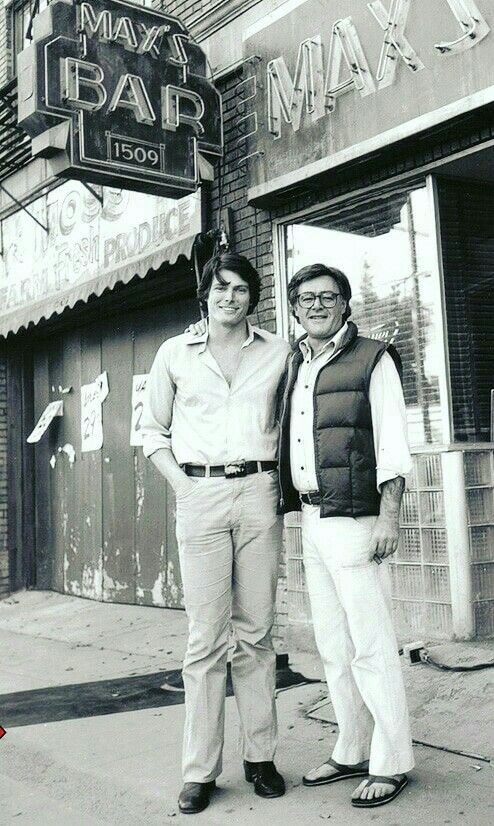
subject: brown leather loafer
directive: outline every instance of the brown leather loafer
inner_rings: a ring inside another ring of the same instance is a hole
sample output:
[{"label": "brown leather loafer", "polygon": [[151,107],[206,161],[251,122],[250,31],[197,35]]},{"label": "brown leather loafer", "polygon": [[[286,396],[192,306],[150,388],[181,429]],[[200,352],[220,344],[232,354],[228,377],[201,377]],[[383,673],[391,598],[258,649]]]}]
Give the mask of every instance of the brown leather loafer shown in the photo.
[{"label": "brown leather loafer", "polygon": [[244,765],[245,779],[249,782],[253,782],[254,786],[254,790],[257,795],[266,798],[282,797],[285,793],[285,783],[283,777],[280,775],[272,761],[256,762],[244,761]]},{"label": "brown leather loafer", "polygon": [[189,814],[198,813],[204,810],[209,804],[211,795],[216,785],[214,779],[213,781],[204,783],[194,782],[185,783],[179,795],[178,802],[179,809],[182,813]]}]

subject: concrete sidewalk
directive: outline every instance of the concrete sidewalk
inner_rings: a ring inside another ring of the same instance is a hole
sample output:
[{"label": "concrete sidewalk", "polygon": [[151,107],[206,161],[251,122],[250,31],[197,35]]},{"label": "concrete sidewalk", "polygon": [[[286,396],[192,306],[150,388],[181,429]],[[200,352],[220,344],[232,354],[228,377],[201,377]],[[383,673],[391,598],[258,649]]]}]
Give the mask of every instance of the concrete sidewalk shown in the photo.
[{"label": "concrete sidewalk", "polygon": [[[309,790],[301,785],[301,775],[328,755],[337,736],[331,705],[322,707],[319,720],[305,715],[325,694],[325,685],[297,686],[278,694],[280,741],[277,763],[287,781],[286,797],[269,801],[257,798],[241,776],[241,761],[237,753],[238,724],[234,698],[228,698],[223,775],[209,809],[192,819],[179,815],[175,800],[181,785],[180,758],[184,704],[164,705],[131,711],[92,716],[79,717],[79,703],[64,706],[61,720],[30,725],[8,725],[1,715],[12,692],[31,692],[38,704],[44,688],[51,703],[58,687],[74,685],[82,696],[88,687],[78,685],[179,669],[186,641],[185,615],[178,611],[97,603],[48,592],[22,592],[0,603],[0,721],[8,730],[0,742],[0,793],[2,801],[1,822],[62,826],[94,824],[146,824],[183,823],[285,826],[329,820],[334,824],[376,823],[391,826],[414,824],[491,824],[494,819],[494,764],[422,746],[416,748],[417,767],[406,790],[394,804],[374,810],[356,811],[349,805],[352,781]],[[425,666],[404,667],[415,738],[434,744],[493,758],[493,721],[494,670],[451,675]],[[433,648],[435,658],[452,663],[492,660],[491,644],[443,645]],[[321,675],[319,662],[312,653],[290,652],[291,668],[312,677]]]}]

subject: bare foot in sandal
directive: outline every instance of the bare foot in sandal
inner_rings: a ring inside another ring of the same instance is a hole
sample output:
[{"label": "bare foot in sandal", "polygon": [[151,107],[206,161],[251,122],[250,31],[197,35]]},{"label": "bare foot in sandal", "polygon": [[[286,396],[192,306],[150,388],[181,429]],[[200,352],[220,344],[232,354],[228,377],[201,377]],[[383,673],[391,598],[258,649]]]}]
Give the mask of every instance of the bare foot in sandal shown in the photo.
[{"label": "bare foot in sandal", "polygon": [[303,778],[303,784],[307,786],[313,786],[327,784],[352,777],[368,776],[368,761],[364,761],[360,763],[352,765],[345,765],[338,763],[330,757],[327,761],[318,767],[309,771]]},{"label": "bare foot in sandal", "polygon": [[391,801],[401,792],[408,782],[406,774],[398,774],[390,777],[371,775],[356,788],[352,795],[352,805],[364,808],[382,805]]}]

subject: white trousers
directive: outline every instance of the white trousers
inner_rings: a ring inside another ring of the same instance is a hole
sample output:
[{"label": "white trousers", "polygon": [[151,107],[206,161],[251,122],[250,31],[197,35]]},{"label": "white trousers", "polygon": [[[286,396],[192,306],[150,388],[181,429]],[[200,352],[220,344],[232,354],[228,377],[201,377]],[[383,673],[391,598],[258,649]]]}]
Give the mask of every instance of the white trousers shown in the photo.
[{"label": "white trousers", "polygon": [[408,712],[396,638],[392,625],[390,576],[387,560],[380,565],[368,559],[369,540],[376,517],[333,517],[321,519],[318,507],[303,504],[302,522],[303,555],[317,646],[323,663],[329,691],[339,729],[339,735],[332,757],[338,763],[350,765],[369,760],[370,774],[389,776],[409,771],[414,766]]},{"label": "white trousers", "polygon": [[176,526],[185,604],[189,626],[188,645],[183,667],[185,694],[185,719],[183,749],[183,778],[185,782],[206,782],[215,779],[222,769],[227,661],[231,629],[236,640],[231,665],[233,685],[241,723],[241,751],[244,759],[255,762],[272,760],[275,752],[277,732],[275,701],[276,657],[271,638],[271,630],[274,619],[279,556],[282,542],[282,519],[276,513],[278,490],[276,470],[235,479],[199,478],[190,492],[178,497]]}]

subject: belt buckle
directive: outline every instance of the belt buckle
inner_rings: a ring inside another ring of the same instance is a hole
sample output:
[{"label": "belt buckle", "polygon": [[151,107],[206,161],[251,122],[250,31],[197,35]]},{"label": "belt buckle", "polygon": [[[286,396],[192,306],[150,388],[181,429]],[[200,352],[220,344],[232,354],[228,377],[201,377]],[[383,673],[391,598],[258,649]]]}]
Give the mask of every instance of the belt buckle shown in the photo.
[{"label": "belt buckle", "polygon": [[225,478],[237,478],[241,477],[246,476],[246,465],[245,461],[240,462],[230,463],[225,466]]}]

